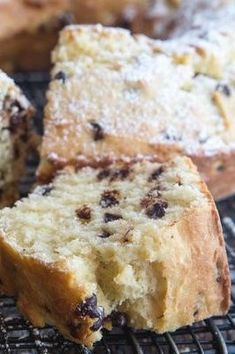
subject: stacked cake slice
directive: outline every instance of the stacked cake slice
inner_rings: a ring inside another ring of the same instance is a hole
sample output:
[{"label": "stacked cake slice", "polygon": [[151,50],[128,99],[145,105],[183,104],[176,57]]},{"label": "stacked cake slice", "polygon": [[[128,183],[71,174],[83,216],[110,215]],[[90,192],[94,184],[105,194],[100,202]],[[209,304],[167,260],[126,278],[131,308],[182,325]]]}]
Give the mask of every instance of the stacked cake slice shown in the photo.
[{"label": "stacked cake slice", "polygon": [[55,65],[48,94],[48,102],[45,112],[45,132],[41,152],[41,162],[38,173],[40,181],[48,181],[58,169],[66,165],[80,166],[89,165],[95,166],[108,164],[114,160],[122,160],[157,157],[164,160],[176,153],[190,156],[197,165],[202,176],[208,183],[209,188],[217,199],[227,196],[235,191],[235,166],[233,162],[235,154],[235,131],[233,115],[235,104],[233,73],[234,49],[233,45],[235,29],[232,20],[225,24],[219,18],[210,26],[206,38],[199,38],[202,30],[192,31],[192,40],[186,35],[178,39],[163,42],[151,40],[144,36],[133,36],[126,30],[106,28],[99,26],[71,26],[62,31],[59,43],[53,55]]},{"label": "stacked cake slice", "polygon": [[179,157],[166,163],[142,162],[126,164],[115,164],[103,169],[83,168],[77,172],[70,170],[64,171],[57,176],[51,184],[38,187],[28,198],[18,202],[14,208],[2,210],[0,220],[0,269],[1,287],[5,294],[16,296],[19,309],[37,326],[42,326],[47,323],[55,325],[68,339],[90,346],[101,337],[101,328],[128,324],[136,328],[149,329],[159,332],[171,331],[181,326],[187,325],[210,316],[224,314],[228,310],[230,294],[229,274],[220,222],[214,203],[204,183],[189,159]]},{"label": "stacked cake slice", "polygon": [[0,70],[0,207],[13,203],[18,198],[18,185],[21,178],[25,171],[25,162],[32,143],[31,139],[32,135],[31,126],[31,119],[34,111],[32,107],[20,90],[9,77]]}]

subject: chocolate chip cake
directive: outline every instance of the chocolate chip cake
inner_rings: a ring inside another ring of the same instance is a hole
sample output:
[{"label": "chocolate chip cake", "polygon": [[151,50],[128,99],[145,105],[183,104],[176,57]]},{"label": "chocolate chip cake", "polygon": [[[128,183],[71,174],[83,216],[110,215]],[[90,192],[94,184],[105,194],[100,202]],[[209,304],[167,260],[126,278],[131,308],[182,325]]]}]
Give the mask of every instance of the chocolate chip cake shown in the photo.
[{"label": "chocolate chip cake", "polygon": [[42,70],[48,68],[50,63],[50,52],[54,46],[57,40],[59,30],[71,22],[70,9],[70,1],[66,0],[5,0],[0,2],[0,67],[6,71],[37,70]]},{"label": "chocolate chip cake", "polygon": [[177,157],[163,164],[148,161],[112,164],[108,167],[96,169],[85,167],[77,171],[68,168],[59,174],[51,184],[38,186],[29,197],[17,202],[14,208],[6,208],[0,212],[0,282],[3,293],[17,297],[18,307],[35,326],[43,326],[47,323],[56,326],[62,334],[71,340],[90,346],[101,337],[101,328],[130,325],[135,328],[148,329],[161,333],[198,321],[213,315],[225,314],[229,308],[230,286],[228,266],[221,227],[217,211],[211,196],[189,158]]},{"label": "chocolate chip cake", "polygon": [[126,30],[110,28],[105,28],[100,25],[92,26],[70,26],[61,32],[59,43],[53,54],[54,68],[48,94],[48,103],[45,110],[45,131],[41,152],[41,162],[38,173],[39,180],[43,183],[51,179],[56,170],[66,165],[82,166],[87,165],[95,166],[108,164],[114,160],[121,160],[158,157],[161,161],[176,153],[189,155],[194,161],[213,194],[218,199],[235,192],[235,166],[233,162],[235,157],[235,123],[233,115],[235,107],[234,70],[235,14],[235,6],[224,21],[222,16],[210,19],[206,32],[203,26],[177,38],[166,41],[156,41],[144,36],[133,36]]},{"label": "chocolate chip cake", "polygon": [[18,184],[25,170],[25,161],[32,143],[31,124],[31,119],[34,111],[32,107],[20,90],[6,74],[0,71],[0,151],[0,208],[4,206],[9,205],[17,199],[18,195]]}]

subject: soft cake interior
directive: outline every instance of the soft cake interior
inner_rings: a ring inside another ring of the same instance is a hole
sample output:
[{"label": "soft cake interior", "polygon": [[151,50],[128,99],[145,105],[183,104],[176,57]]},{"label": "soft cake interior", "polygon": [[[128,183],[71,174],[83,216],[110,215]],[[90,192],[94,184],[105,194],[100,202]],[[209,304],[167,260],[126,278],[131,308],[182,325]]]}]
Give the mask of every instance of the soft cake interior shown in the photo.
[{"label": "soft cake interior", "polygon": [[26,199],[17,202],[12,209],[5,208],[0,214],[0,270],[1,288],[5,294],[16,296],[19,308],[34,325],[42,326],[46,323],[53,324],[68,338],[86,345],[91,345],[102,336],[100,328],[118,324],[122,325],[126,323],[136,328],[149,329],[162,333],[210,316],[225,313],[229,305],[230,288],[228,267],[219,219],[214,203],[205,185],[200,178],[194,166],[189,159],[177,157],[172,161],[162,164],[155,162],[117,163],[101,169],[84,168],[76,172],[70,168],[58,175],[52,184],[40,186]]},{"label": "soft cake interior", "polygon": [[[153,328],[156,315],[153,311],[151,297],[159,299],[158,316],[162,316],[162,301],[165,285],[161,275],[161,263],[164,257],[171,255],[174,257],[178,247],[184,247],[183,240],[173,240],[176,245],[172,248],[172,244],[164,241],[164,230],[174,223],[192,208],[206,203],[206,198],[200,190],[200,179],[194,170],[190,171],[187,160],[182,164],[182,159],[176,159],[174,163],[162,165],[149,162],[118,166],[96,171],[87,167],[76,173],[63,173],[57,177],[52,185],[39,187],[35,191],[29,198],[18,202],[16,208],[3,210],[3,214],[7,222],[2,226],[7,232],[7,241],[26,257],[35,257],[45,263],[55,263],[62,259],[66,261],[68,267],[76,276],[76,281],[84,285],[86,294],[95,293],[106,314],[117,308],[131,313],[131,318],[138,319],[138,325]],[[183,262],[188,260],[189,254],[185,253]]]}]

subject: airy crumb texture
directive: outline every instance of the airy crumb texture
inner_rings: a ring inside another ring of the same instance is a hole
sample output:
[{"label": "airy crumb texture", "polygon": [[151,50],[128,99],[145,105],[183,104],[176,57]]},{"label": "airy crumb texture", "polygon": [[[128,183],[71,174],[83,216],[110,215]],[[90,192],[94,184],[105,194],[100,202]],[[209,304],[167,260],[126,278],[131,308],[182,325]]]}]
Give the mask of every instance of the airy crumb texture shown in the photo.
[{"label": "airy crumb texture", "polygon": [[162,333],[214,315],[224,314],[228,310],[230,295],[230,283],[228,266],[221,227],[214,203],[206,187],[189,159],[185,158],[176,158],[168,163],[139,162],[128,164],[115,164],[103,169],[94,169],[87,167],[75,172],[71,170],[65,171],[56,177],[52,184],[37,187],[30,197],[17,202],[15,208],[2,210],[0,218],[0,270],[1,286],[4,293],[17,297],[19,308],[34,325],[43,326],[47,323],[55,325],[65,336],[72,340],[89,346],[101,338],[101,328],[128,324],[136,328],[150,329]]},{"label": "airy crumb texture", "polygon": [[[133,36],[126,30],[93,26],[69,26],[61,33],[59,43],[53,54],[54,69],[52,73],[52,79],[47,97],[48,101],[45,111],[45,132],[41,152],[41,162],[38,173],[40,182],[49,181],[55,171],[65,165],[103,165],[119,159],[150,157],[155,155],[162,160],[176,152],[192,157],[216,198],[220,198],[235,190],[234,180],[235,168],[232,162],[235,155],[235,132],[233,114],[235,107],[234,73],[235,7],[231,13],[221,11],[222,15],[211,19],[196,30],[192,30],[179,38],[166,41],[155,41],[143,36]],[[222,17],[227,13],[226,21]]]},{"label": "airy crumb texture", "polygon": [[28,101],[19,89],[9,77],[0,70],[0,150],[0,207],[8,205],[8,206],[16,200],[18,196],[18,184],[25,170],[25,161],[28,153],[31,147],[32,140],[31,129],[31,120],[34,110]]}]

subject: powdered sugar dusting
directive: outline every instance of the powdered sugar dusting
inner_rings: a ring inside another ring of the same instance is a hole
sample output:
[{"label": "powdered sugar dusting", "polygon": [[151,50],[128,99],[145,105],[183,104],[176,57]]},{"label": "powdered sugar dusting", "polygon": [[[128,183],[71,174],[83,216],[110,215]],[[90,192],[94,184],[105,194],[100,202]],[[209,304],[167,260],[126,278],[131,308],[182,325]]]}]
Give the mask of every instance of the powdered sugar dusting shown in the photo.
[{"label": "powdered sugar dusting", "polygon": [[[79,157],[100,159],[112,156],[135,155],[139,154],[150,155],[154,153],[159,145],[183,151],[189,154],[204,154],[211,155],[222,151],[227,152],[235,147],[235,140],[233,112],[234,100],[234,82],[230,74],[234,69],[235,49],[233,45],[235,38],[235,6],[224,23],[219,15],[209,17],[205,35],[203,28],[194,28],[179,38],[166,41],[154,41],[142,36],[132,37],[128,31],[103,28],[99,26],[73,26],[62,33],[59,44],[53,56],[56,63],[53,74],[62,70],[66,76],[65,84],[57,80],[52,81],[48,97],[49,101],[46,111],[47,124],[42,153],[46,155],[55,151],[59,159],[73,160]],[[91,122],[98,124],[104,138],[98,142],[93,140]],[[229,95],[216,88],[222,85],[229,86]]]}]

